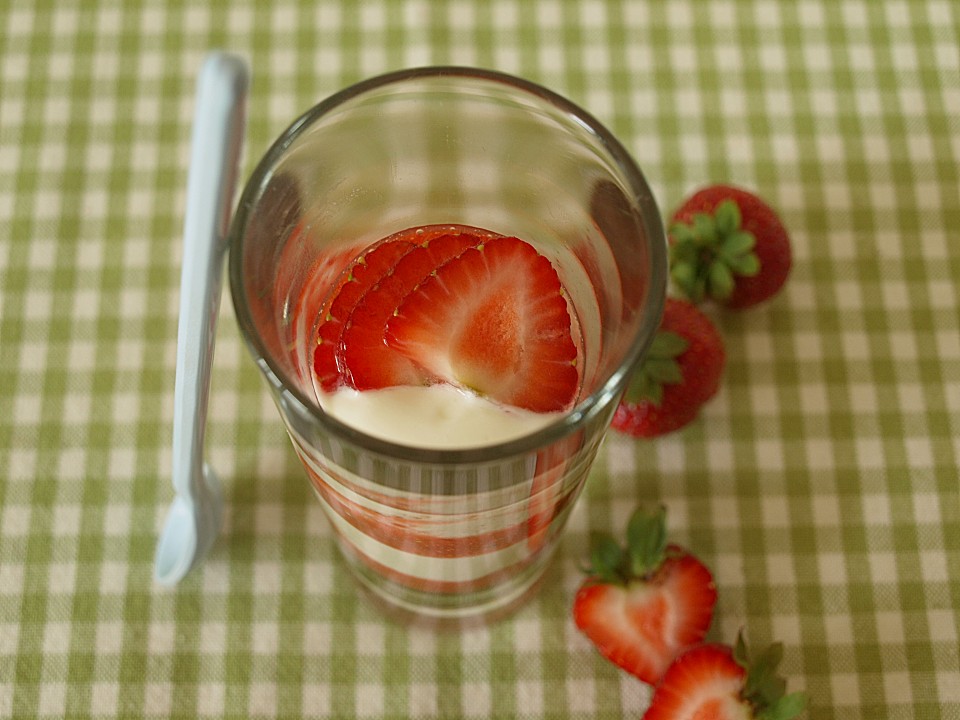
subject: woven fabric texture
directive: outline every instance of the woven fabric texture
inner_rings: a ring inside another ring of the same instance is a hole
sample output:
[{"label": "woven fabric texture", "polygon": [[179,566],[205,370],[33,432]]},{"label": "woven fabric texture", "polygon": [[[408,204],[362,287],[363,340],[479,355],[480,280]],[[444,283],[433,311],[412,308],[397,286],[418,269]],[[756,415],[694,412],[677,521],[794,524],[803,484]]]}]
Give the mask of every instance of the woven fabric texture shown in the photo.
[{"label": "woven fabric texture", "polygon": [[[809,719],[960,719],[960,7],[950,0],[752,1],[539,0],[188,2],[1,0],[0,5],[0,717],[507,718],[640,718],[649,689],[602,659],[574,626],[569,612],[590,532],[621,529],[638,501],[666,503],[672,539],[694,550],[714,571],[721,595],[710,639],[732,642],[741,627],[754,643],[782,640],[789,687],[810,693]],[[747,313],[712,312],[726,340],[729,361],[721,392],[689,429],[653,442],[609,435],[540,595],[510,619],[486,628],[441,635],[391,624],[359,598],[239,333],[228,297],[222,307],[207,434],[208,456],[224,483],[226,525],[206,564],[173,590],[154,584],[154,546],[170,499],[170,445],[184,199],[196,73],[208,49],[243,53],[252,69],[243,177],[279,133],[310,105],[357,80],[394,69],[429,64],[466,64],[499,69],[537,81],[583,105],[615,132],[643,168],[665,215],[690,191],[707,182],[728,181],[758,190],[777,208],[793,236],[795,269],[777,299]]]}]

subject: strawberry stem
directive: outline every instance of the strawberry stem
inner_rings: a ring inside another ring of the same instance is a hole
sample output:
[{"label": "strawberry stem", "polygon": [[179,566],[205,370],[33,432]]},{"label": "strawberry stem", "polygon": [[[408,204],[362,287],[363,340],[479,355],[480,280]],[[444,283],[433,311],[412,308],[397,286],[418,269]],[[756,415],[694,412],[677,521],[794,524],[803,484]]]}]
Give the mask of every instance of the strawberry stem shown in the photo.
[{"label": "strawberry stem", "polygon": [[734,647],[734,658],[738,665],[746,670],[746,678],[741,694],[742,699],[750,704],[757,720],[790,720],[806,709],[807,695],[803,692],[786,693],[786,681],[776,673],[783,656],[783,647],[781,643],[774,643],[767,647],[759,656],[751,660],[741,629]]},{"label": "strawberry stem", "polygon": [[670,273],[674,282],[681,292],[693,302],[698,303],[707,298],[722,301],[730,297],[734,289],[737,276],[754,276],[760,271],[760,262],[754,250],[756,239],[752,233],[742,229],[742,218],[739,207],[733,199],[726,199],[718,204],[713,213],[694,213],[691,223],[676,223],[671,226]]},{"label": "strawberry stem", "polygon": [[632,515],[627,527],[627,544],[631,574],[635,577],[644,577],[656,569],[662,563],[666,549],[666,508],[660,504],[654,508],[640,507]]},{"label": "strawberry stem", "polygon": [[689,341],[677,333],[661,330],[655,336],[645,357],[631,378],[625,397],[629,402],[636,403],[649,402],[658,406],[662,403],[663,385],[673,385],[683,383],[683,378],[678,359],[689,348]]},{"label": "strawberry stem", "polygon": [[593,535],[591,544],[589,573],[603,582],[625,585],[633,580],[645,578],[657,570],[666,556],[666,510],[663,505],[653,506],[641,506],[634,511],[629,520],[626,531],[627,543],[625,549],[608,533]]}]

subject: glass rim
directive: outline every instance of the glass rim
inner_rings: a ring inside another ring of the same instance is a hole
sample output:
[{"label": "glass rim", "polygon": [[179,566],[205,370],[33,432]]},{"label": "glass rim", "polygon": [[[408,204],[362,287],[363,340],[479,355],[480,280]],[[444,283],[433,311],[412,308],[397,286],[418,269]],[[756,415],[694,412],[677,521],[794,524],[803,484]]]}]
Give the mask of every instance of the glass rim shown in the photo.
[{"label": "glass rim", "polygon": [[[563,439],[585,425],[622,391],[636,363],[651,343],[658,327],[665,300],[667,281],[666,233],[652,192],[642,172],[627,150],[599,120],[573,102],[540,84],[498,71],[464,66],[425,66],[390,72],[365,79],[344,88],[322,100],[293,121],[269,147],[246,181],[227,234],[230,288],[236,318],[245,343],[262,373],[277,392],[284,409],[323,427],[341,440],[373,454],[402,461],[446,466],[487,462],[493,459],[529,454]],[[596,138],[623,176],[641,213],[641,221],[649,239],[650,269],[646,296],[641,310],[640,329],[614,371],[591,393],[553,422],[532,433],[504,442],[464,448],[431,448],[400,444],[365,433],[325,412],[314,399],[307,396],[271,356],[255,328],[242,277],[242,248],[251,208],[283,155],[296,139],[322,118],[348,102],[372,91],[414,79],[462,78],[506,86],[538,99],[572,118]]]}]

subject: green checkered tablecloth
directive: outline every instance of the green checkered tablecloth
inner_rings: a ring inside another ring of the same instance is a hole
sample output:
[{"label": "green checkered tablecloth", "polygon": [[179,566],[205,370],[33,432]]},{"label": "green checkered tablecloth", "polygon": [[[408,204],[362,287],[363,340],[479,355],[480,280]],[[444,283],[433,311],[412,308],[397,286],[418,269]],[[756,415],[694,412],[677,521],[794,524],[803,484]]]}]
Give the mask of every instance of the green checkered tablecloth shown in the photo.
[{"label": "green checkered tablecloth", "polygon": [[[569,610],[588,532],[621,527],[639,498],[660,498],[669,508],[673,539],[691,547],[714,569],[721,594],[712,638],[732,641],[741,626],[754,642],[782,639],[790,687],[810,692],[809,718],[960,718],[960,6],[950,0],[743,2],[592,0],[183,2],[149,4],[119,0],[0,0],[0,717],[625,718],[641,716],[649,691],[601,658],[573,626]],[[240,51],[253,66],[245,174],[275,136],[303,109],[357,79],[406,66],[447,63],[493,67],[541,82],[583,104],[612,128],[637,158],[665,210],[704,181],[730,180],[762,191],[793,231],[795,268],[785,293],[760,310],[716,316],[728,343],[729,364],[722,392],[692,428],[652,443],[609,436],[541,595],[512,619],[484,629],[439,635],[389,624],[358,598],[225,301],[210,405],[208,455],[224,482],[226,526],[206,565],[172,591],[152,581],[153,547],[171,495],[169,457],[184,193],[196,70],[211,47]]]}]

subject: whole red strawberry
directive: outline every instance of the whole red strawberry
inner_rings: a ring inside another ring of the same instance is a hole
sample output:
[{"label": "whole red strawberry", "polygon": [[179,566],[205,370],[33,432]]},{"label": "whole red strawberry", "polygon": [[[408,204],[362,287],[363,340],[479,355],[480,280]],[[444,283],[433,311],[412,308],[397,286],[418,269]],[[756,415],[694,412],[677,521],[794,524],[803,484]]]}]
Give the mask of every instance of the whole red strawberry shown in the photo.
[{"label": "whole red strawberry", "polygon": [[671,277],[685,296],[698,303],[707,297],[729,308],[747,308],[768,299],[780,290],[788,276],[792,260],[789,236],[777,214],[767,203],[749,191],[731,185],[714,185],[701,189],[692,195],[675,211],[669,231],[671,246]]},{"label": "whole red strawberry", "polygon": [[665,434],[685,426],[697,416],[702,405],[715,395],[719,387],[726,359],[722,337],[710,319],[691,302],[667,297],[660,328],[643,361],[635,371],[625,395],[614,415],[612,427],[630,435],[649,438]]},{"label": "whole red strawberry", "polygon": [[665,511],[661,507],[651,510],[640,508],[632,515],[627,528],[627,548],[623,548],[610,536],[597,537],[591,551],[590,575],[577,592],[574,602],[573,613],[576,625],[595,645],[604,657],[648,684],[654,685],[679,654],[688,648],[701,642],[710,626],[717,593],[711,573],[699,560],[682,548],[666,544]]},{"label": "whole red strawberry", "polygon": [[786,682],[775,673],[782,656],[782,646],[775,643],[755,659],[751,660],[741,633],[735,648],[711,644],[694,647],[678,657],[666,672],[654,693],[643,720],[688,720],[693,717],[708,720],[791,720],[803,711],[807,698],[805,693],[797,692],[786,694]]}]

